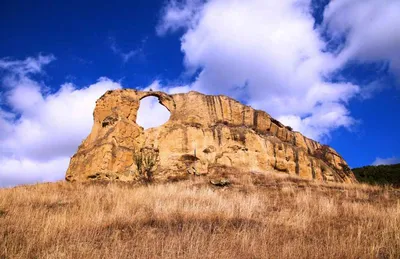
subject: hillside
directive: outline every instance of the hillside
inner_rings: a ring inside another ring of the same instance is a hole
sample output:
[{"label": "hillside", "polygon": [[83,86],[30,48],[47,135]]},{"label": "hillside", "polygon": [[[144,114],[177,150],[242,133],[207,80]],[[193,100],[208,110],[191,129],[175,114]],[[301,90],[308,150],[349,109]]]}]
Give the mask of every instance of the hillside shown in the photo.
[{"label": "hillside", "polygon": [[352,170],[356,177],[359,182],[371,184],[386,185],[392,185],[396,187],[400,187],[400,164],[395,164],[393,165],[366,166],[359,168],[352,169]]},{"label": "hillside", "polygon": [[261,174],[225,171],[221,174],[232,183],[226,187],[211,186],[209,178],[192,176],[183,181],[143,186],[119,182],[99,182],[77,183],[63,182],[22,186],[9,189],[0,189],[0,258],[400,258],[400,236],[399,227],[400,217],[399,190],[358,184],[320,183],[282,174]]}]

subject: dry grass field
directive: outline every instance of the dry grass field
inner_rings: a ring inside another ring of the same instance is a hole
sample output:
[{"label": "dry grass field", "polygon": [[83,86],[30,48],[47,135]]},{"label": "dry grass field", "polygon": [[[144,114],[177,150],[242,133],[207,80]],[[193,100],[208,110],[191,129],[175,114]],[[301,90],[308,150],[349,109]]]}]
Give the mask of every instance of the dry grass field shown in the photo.
[{"label": "dry grass field", "polygon": [[219,188],[209,184],[209,178],[197,177],[184,181],[144,186],[119,183],[72,183],[62,182],[19,187],[8,189],[0,189],[0,258],[400,258],[400,191],[395,189],[362,185],[320,184],[286,176],[271,174],[264,175],[251,173],[234,174],[224,173],[233,183],[227,187]]}]

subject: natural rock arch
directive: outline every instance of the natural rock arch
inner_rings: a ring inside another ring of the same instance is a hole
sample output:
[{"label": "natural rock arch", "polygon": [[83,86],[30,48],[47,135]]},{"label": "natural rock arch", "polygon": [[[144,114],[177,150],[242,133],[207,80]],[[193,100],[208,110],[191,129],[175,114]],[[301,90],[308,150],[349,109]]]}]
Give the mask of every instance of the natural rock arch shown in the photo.
[{"label": "natural rock arch", "polygon": [[172,114],[176,107],[176,105],[173,99],[167,94],[163,92],[157,91],[150,91],[146,92],[137,92],[139,99],[139,101],[147,97],[157,97],[159,101],[160,104],[162,105]]},{"label": "natural rock arch", "polygon": [[[130,89],[107,91],[96,103],[94,114],[94,125],[88,138],[82,142],[76,154],[72,157],[66,176],[68,181],[95,179],[117,179],[127,181],[135,180],[132,152],[143,149],[149,149],[159,154],[159,160],[154,177],[159,180],[193,171],[197,174],[207,174],[219,166],[231,166],[244,172],[253,171],[261,172],[272,171],[293,175],[312,180],[356,183],[355,178],[344,159],[333,149],[308,138],[277,121],[266,112],[254,109],[226,96],[211,96],[192,91],[185,94],[169,94],[157,91],[138,91]],[[136,122],[140,101],[147,96],[157,97],[159,101],[171,114],[168,122],[159,127],[144,131]],[[198,151],[193,154],[193,143]],[[320,157],[321,149],[326,156]]]}]

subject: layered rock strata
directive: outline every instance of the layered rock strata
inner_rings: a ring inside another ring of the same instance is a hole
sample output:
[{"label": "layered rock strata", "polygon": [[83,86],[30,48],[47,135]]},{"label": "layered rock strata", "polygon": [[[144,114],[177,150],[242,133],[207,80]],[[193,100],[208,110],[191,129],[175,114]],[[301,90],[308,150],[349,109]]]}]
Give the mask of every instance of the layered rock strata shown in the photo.
[{"label": "layered rock strata", "polygon": [[[135,158],[138,153],[152,153],[157,155],[154,168],[154,179],[165,179],[171,176],[192,173],[199,175],[208,173],[211,167],[221,165],[238,168],[244,172],[259,172],[274,171],[322,181],[354,183],[355,178],[344,159],[333,149],[308,138],[277,121],[264,111],[254,109],[226,96],[214,96],[193,92],[169,95],[163,92],[151,91],[147,92],[128,89],[107,91],[96,103],[94,114],[94,124],[90,134],[79,147],[77,152],[71,159],[66,176],[67,181],[83,181],[93,179],[109,179],[127,181],[136,180],[138,168]],[[154,95],[171,113],[169,121],[159,127],[145,130],[136,123],[137,113],[141,99]]]}]

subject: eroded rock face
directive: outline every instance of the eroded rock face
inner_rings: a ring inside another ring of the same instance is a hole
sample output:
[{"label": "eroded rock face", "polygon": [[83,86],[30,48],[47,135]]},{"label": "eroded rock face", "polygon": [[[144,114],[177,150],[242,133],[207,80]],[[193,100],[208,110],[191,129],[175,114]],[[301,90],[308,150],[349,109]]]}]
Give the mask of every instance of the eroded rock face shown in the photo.
[{"label": "eroded rock face", "polygon": [[[171,176],[190,173],[206,175],[211,167],[222,165],[238,168],[245,172],[254,171],[275,171],[299,176],[303,178],[337,182],[356,182],[355,177],[344,160],[335,150],[303,136],[298,132],[293,132],[290,127],[286,127],[265,112],[253,109],[225,96],[211,96],[193,92],[171,95],[161,92],[147,92],[125,89],[106,92],[96,103],[94,114],[94,124],[90,134],[79,147],[77,153],[72,157],[66,176],[67,181],[83,181],[91,179],[117,179],[125,181],[135,180],[137,168],[134,157],[139,152],[154,152],[157,156],[154,178],[163,180]],[[156,96],[171,113],[170,120],[160,127],[145,130],[135,123],[140,100],[148,96]]]}]

